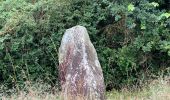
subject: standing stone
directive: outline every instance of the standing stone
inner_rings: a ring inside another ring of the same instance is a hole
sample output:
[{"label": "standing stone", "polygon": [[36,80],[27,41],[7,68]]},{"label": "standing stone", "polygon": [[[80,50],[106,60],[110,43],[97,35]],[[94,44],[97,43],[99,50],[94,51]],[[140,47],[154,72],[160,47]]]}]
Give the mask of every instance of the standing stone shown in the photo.
[{"label": "standing stone", "polygon": [[105,100],[105,91],[104,80],[101,67],[99,62],[98,59],[96,51],[93,45],[90,40],[89,36],[85,27],[81,26],[76,26],[69,29],[67,29],[62,39],[61,45],[59,49],[59,68],[60,80],[62,88],[62,91],[61,96],[62,100]]}]

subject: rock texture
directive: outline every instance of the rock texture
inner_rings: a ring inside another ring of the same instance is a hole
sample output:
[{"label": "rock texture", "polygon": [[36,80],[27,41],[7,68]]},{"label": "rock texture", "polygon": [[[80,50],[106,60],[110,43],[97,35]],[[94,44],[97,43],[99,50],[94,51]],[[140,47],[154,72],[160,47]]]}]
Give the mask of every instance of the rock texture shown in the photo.
[{"label": "rock texture", "polygon": [[61,45],[59,49],[59,68],[60,80],[62,88],[62,91],[61,96],[62,100],[105,100],[105,94],[104,96],[105,91],[104,80],[101,67],[99,62],[98,59],[96,51],[93,45],[90,40],[89,36],[85,27],[81,26],[76,26],[69,29],[67,29],[62,39]]}]

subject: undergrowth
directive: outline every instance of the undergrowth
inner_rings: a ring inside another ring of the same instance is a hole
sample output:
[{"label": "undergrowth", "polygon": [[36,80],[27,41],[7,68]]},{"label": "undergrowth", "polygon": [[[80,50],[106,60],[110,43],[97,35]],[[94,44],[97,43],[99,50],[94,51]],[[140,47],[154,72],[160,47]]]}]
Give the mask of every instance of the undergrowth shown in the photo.
[{"label": "undergrowth", "polygon": [[[160,78],[157,80],[153,80],[148,84],[144,84],[143,88],[139,88],[129,89],[125,88],[121,90],[113,90],[109,92],[107,92],[107,100],[170,100],[170,77],[165,77],[167,78]],[[50,89],[51,87],[47,84],[45,84],[41,82],[40,83],[32,84],[27,85],[23,90],[18,91],[14,89],[9,92],[11,92],[13,93],[9,95],[8,92],[10,91],[6,92],[0,93],[0,100],[60,100],[60,90],[56,88]],[[1,86],[1,89],[5,87]]]}]

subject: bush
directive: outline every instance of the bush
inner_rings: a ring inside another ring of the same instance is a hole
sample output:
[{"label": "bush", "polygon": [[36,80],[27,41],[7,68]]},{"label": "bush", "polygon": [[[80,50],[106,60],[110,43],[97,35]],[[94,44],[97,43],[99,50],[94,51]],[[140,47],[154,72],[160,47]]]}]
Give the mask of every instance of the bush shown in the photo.
[{"label": "bush", "polygon": [[134,0],[123,0],[119,1],[105,0],[98,1],[92,0],[72,0],[68,1],[58,0],[38,0],[34,2],[31,2],[27,0],[9,0],[1,1],[0,6],[0,35],[1,33],[0,42],[0,81],[5,84],[10,88],[14,87],[21,88],[24,86],[24,82],[33,82],[39,79],[43,80],[45,82],[54,86],[59,83],[58,74],[58,50],[63,33],[66,29],[79,24],[85,26],[87,29],[98,54],[99,59],[102,66],[106,85],[108,90],[114,88],[120,89],[125,86],[132,86],[136,84],[140,85],[141,84],[148,79],[155,78],[155,75],[164,74],[162,75],[168,74],[170,62],[170,38],[169,34],[170,30],[170,14],[165,10],[159,10],[159,4],[155,2],[151,2],[144,0],[138,2]]}]

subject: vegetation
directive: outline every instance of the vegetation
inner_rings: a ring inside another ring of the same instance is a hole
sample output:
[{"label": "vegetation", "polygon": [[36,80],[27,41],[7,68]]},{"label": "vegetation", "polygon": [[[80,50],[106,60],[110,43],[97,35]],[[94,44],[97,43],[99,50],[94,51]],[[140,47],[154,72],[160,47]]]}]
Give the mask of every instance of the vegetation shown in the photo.
[{"label": "vegetation", "polygon": [[168,5],[169,4],[168,0],[90,0],[0,0],[0,74],[0,84],[4,84],[0,91],[0,92],[4,91],[9,94],[8,90],[14,88],[18,91],[27,85],[34,83],[38,80],[42,80],[44,84],[49,84],[50,88],[46,90],[51,90],[55,87],[60,88],[58,76],[58,50],[62,36],[66,29],[76,25],[82,25],[87,28],[91,39],[96,49],[103,71],[107,90],[115,89],[130,88],[136,86],[140,87],[144,83],[157,78],[159,75],[164,76],[170,76],[170,9]]},{"label": "vegetation", "polygon": [[[107,93],[107,100],[169,100],[170,98],[170,87],[167,79],[165,77],[164,79],[160,78],[158,79],[153,81],[149,83],[149,85],[144,86],[144,88],[143,89],[139,89],[134,91],[133,90],[129,90],[126,88],[124,88],[118,91],[119,90],[112,90],[112,91]],[[38,84],[31,86],[29,86],[29,90],[28,92],[22,91],[18,92],[20,93],[13,92],[12,95],[9,96],[4,94],[2,96],[2,100],[60,100],[59,92],[56,93],[56,94],[49,92],[45,92],[45,91],[48,87],[48,85],[46,84],[38,83]]]},{"label": "vegetation", "polygon": [[153,81],[148,85],[142,89],[140,89],[136,91],[132,91],[125,89],[127,88],[120,90],[122,91],[117,91],[115,90],[111,92],[109,92],[107,96],[108,96],[108,100],[169,100],[170,98],[170,90],[169,83],[167,83],[168,81],[161,79],[157,79],[159,80],[155,80]]}]

